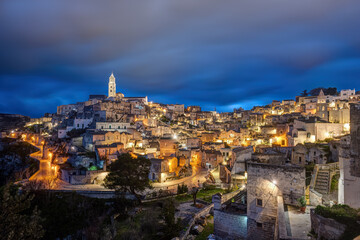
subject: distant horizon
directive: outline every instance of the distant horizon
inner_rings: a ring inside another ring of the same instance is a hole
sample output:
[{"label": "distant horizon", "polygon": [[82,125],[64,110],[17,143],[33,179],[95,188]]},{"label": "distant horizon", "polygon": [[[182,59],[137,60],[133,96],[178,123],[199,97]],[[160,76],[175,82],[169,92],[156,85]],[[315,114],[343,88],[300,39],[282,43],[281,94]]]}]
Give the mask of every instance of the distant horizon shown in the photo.
[{"label": "distant horizon", "polygon": [[[224,108],[229,108],[229,110],[227,111],[219,111],[218,107],[219,108],[222,109],[222,107],[220,107],[214,106],[213,109],[208,108],[204,108],[203,106],[196,104],[185,104],[180,102],[174,103],[168,102],[152,101],[151,96],[145,95],[142,96],[147,96],[150,103],[151,102],[163,104],[184,104],[185,108],[189,106],[200,106],[203,112],[204,111],[214,111],[216,107],[216,111],[220,113],[229,112],[233,112],[234,110],[235,109],[242,108],[245,110],[249,110],[256,106],[264,106],[268,105],[272,103],[272,101],[294,100],[295,101],[297,96],[300,96],[302,91],[307,90],[308,92],[314,89],[321,88],[327,89],[330,88],[336,88],[338,93],[342,90],[351,90],[355,89],[355,92],[358,92],[355,87],[353,88],[346,88],[340,89],[336,87],[332,86],[326,87],[321,86],[323,87],[317,87],[310,89],[304,89],[299,92],[300,94],[296,95],[292,98],[281,98],[273,99],[265,103],[261,103],[253,105],[248,104],[248,107],[242,107],[245,105],[240,103],[240,104],[235,106],[231,108],[231,106],[223,107]],[[66,104],[62,104],[55,106],[54,111],[50,112],[43,112],[42,114],[34,116],[35,115],[28,115],[20,113],[12,112],[0,112],[0,114],[17,114],[33,118],[43,117],[45,113],[56,113],[57,110],[56,107],[61,105],[74,104],[78,102],[83,102],[88,100],[91,94],[92,95],[101,95],[108,96],[107,94],[95,93],[89,93],[86,99],[78,101],[65,103]],[[117,93],[122,93],[127,97],[134,97],[135,95],[130,96],[125,94],[121,91],[117,91]],[[136,97],[140,97],[140,94],[139,96]]]}]

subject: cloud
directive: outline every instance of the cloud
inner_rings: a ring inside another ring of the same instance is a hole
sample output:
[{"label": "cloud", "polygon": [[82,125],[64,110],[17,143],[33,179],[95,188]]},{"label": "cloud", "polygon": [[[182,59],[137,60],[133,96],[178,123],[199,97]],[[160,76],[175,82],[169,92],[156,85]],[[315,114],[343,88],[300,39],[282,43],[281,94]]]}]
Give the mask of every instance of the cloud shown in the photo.
[{"label": "cloud", "polygon": [[360,3],[355,0],[290,1],[286,0],[228,1],[169,1],[165,0],[145,1],[65,1],[51,2],[43,0],[27,1],[16,1],[6,0],[0,2],[0,95],[0,112],[15,112],[34,116],[56,111],[56,105],[86,100],[89,93],[106,94],[107,78],[113,70],[117,79],[118,90],[128,95],[148,95],[153,101],[175,102],[202,106],[212,108],[217,105],[221,110],[231,110],[235,106],[248,106],[252,104],[266,104],[273,99],[292,98],[303,90],[321,86],[335,86],[339,88],[359,88],[360,48],[360,35],[357,25],[360,20]]}]

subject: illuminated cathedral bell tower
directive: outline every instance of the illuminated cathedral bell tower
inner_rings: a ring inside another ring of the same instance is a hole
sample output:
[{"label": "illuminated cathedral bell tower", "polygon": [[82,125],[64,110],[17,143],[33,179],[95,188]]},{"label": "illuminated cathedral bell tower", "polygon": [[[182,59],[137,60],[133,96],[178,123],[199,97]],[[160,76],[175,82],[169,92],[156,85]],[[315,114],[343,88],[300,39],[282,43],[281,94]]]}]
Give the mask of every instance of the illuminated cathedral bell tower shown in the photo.
[{"label": "illuminated cathedral bell tower", "polygon": [[113,72],[109,78],[108,89],[108,97],[115,97],[116,95],[116,85],[115,78],[113,74]]}]

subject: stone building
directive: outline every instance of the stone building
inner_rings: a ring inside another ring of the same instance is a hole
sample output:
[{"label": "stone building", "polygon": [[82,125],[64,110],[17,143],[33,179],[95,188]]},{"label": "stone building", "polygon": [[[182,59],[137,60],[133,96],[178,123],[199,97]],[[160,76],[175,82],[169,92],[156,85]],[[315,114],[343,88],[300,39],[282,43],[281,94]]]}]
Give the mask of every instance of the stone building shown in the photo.
[{"label": "stone building", "polygon": [[277,227],[278,196],[282,197],[285,204],[296,205],[298,198],[305,195],[305,171],[302,167],[290,165],[276,165],[250,162],[248,165],[247,198],[247,239],[275,239],[278,226]]},{"label": "stone building", "polygon": [[246,170],[246,162],[249,160],[251,160],[254,150],[252,146],[248,146],[250,147],[239,147],[232,149],[232,157],[234,164],[233,168],[232,169],[232,174],[241,174],[245,172]]},{"label": "stone building", "polygon": [[339,203],[346,204],[354,208],[360,208],[360,144],[360,104],[350,104],[350,144],[344,136],[341,140],[339,151],[339,162],[340,174],[338,195],[338,199]]},{"label": "stone building", "polygon": [[304,166],[311,163],[318,164],[326,164],[327,161],[330,153],[330,149],[328,144],[316,144],[308,143],[306,144],[298,144],[292,149],[291,162],[293,164],[297,165]]},{"label": "stone building", "polygon": [[214,168],[218,166],[218,164],[222,163],[223,159],[223,157],[220,151],[212,150],[206,150],[202,151],[202,159],[201,166],[206,168],[210,169]]},{"label": "stone building", "polygon": [[126,132],[130,127],[130,123],[120,122],[96,122],[96,128],[97,130],[106,131],[111,131]]},{"label": "stone building", "polygon": [[160,151],[160,155],[163,156],[169,156],[176,153],[178,144],[176,140],[171,138],[161,138],[160,140],[159,138]]},{"label": "stone building", "polygon": [[214,233],[218,239],[229,240],[246,239],[247,233],[247,227],[246,204],[246,191],[243,191],[232,197],[227,199],[222,195],[220,193],[213,195],[212,200],[214,204]]},{"label": "stone building", "polygon": [[201,143],[202,143],[200,138],[187,138],[186,141],[186,147],[191,149],[192,148],[199,148],[201,147]]},{"label": "stone building", "polygon": [[109,78],[108,89],[108,97],[116,97],[116,81],[114,76],[113,74],[113,72]]}]

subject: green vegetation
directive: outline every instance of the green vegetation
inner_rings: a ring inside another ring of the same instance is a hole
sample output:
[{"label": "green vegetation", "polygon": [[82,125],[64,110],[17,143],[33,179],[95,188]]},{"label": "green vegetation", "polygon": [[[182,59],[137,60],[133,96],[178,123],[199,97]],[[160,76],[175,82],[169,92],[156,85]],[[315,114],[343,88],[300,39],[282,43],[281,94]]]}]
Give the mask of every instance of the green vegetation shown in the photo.
[{"label": "green vegetation", "polygon": [[181,184],[183,185],[178,185],[177,192],[177,194],[187,193],[188,192],[188,188],[187,185]]},{"label": "green vegetation", "polygon": [[360,209],[354,209],[348,206],[348,205],[337,204],[330,207],[320,206],[320,205],[315,208],[315,213],[326,218],[331,218],[342,224],[346,225],[347,227],[344,234],[341,239],[352,239],[359,235],[360,235],[360,225],[356,222],[360,220]]},{"label": "green vegetation", "polygon": [[[197,195],[197,199],[200,199],[207,202],[211,203],[212,199],[212,195],[216,194],[217,193],[225,193],[226,191],[226,190],[218,188],[212,187],[207,187],[209,188],[202,189],[198,191]],[[185,194],[187,195],[176,196],[175,199],[176,201],[181,202],[185,202],[193,200],[193,198],[192,194]]]},{"label": "green vegetation", "polygon": [[334,175],[331,179],[331,192],[337,191],[338,189],[338,185],[340,174],[338,173]]},{"label": "green vegetation", "polygon": [[164,122],[165,123],[166,123],[170,121],[171,120],[164,115],[162,115],[160,119],[160,121]]},{"label": "green vegetation", "polygon": [[127,153],[119,156],[118,159],[109,166],[110,172],[104,180],[104,186],[108,188],[113,189],[119,194],[124,195],[127,193],[129,193],[135,196],[140,203],[141,201],[141,195],[137,192],[142,192],[148,188],[152,188],[150,182],[148,178],[151,163],[149,159],[139,156],[134,158],[131,154]]},{"label": "green vegetation", "polygon": [[164,201],[164,202],[160,216],[160,219],[164,221],[165,224],[161,227],[164,234],[165,239],[170,239],[176,236],[177,234],[181,229],[181,220],[179,219],[175,220],[175,212],[176,208],[175,205],[175,201],[172,199],[168,199]]},{"label": "green vegetation", "polygon": [[203,231],[204,232],[202,232],[194,239],[197,240],[206,240],[208,236],[214,232],[214,225],[213,223],[209,223],[212,218],[213,220],[213,217],[211,217],[207,219],[208,223],[205,227]]},{"label": "green vegetation", "polygon": [[67,135],[70,139],[71,138],[79,137],[86,132],[86,130],[84,129],[73,129],[67,133]]},{"label": "green vegetation", "polygon": [[306,186],[310,185],[312,174],[313,170],[315,166],[315,164],[313,163],[309,163],[311,164],[305,165],[306,175]]},{"label": "green vegetation", "polygon": [[301,207],[305,207],[306,205],[306,200],[305,196],[303,196],[297,199],[297,200]]},{"label": "green vegetation", "polygon": [[101,226],[107,219],[108,208],[103,199],[88,198],[74,193],[55,193],[44,191],[34,192],[34,198],[32,202],[32,207],[38,206],[41,213],[41,217],[44,219],[43,226],[45,230],[44,239],[50,239],[63,238],[70,235],[76,240],[79,230],[86,230],[89,238],[95,239],[100,237],[102,229]]},{"label": "green vegetation", "polygon": [[38,170],[39,166],[39,162],[28,155],[35,152],[39,150],[30,144],[26,142],[16,142],[12,139],[1,139],[3,149],[0,153],[0,161],[4,161],[9,162],[9,160],[5,160],[5,158],[9,157],[15,160],[5,168],[4,167],[0,169],[0,186],[4,185],[7,181],[12,180],[22,180],[23,175],[29,174],[30,175],[34,173]]},{"label": "green vegetation", "polygon": [[147,205],[146,209],[139,209],[139,212],[129,218],[118,222],[116,226],[117,230],[117,235],[115,239],[123,240],[153,239],[160,240],[164,240],[171,239],[179,235],[180,230],[182,229],[181,222],[179,219],[175,220],[175,203],[173,199],[169,199],[155,204]]},{"label": "green vegetation", "polygon": [[34,196],[26,192],[20,192],[17,185],[9,184],[0,189],[0,229],[1,239],[13,240],[24,239],[40,239],[44,234],[44,232],[42,224],[43,220],[37,207],[31,208],[31,202]]}]

